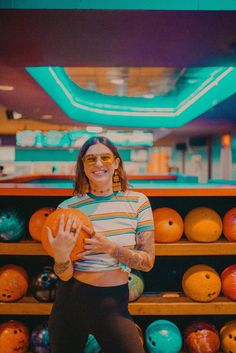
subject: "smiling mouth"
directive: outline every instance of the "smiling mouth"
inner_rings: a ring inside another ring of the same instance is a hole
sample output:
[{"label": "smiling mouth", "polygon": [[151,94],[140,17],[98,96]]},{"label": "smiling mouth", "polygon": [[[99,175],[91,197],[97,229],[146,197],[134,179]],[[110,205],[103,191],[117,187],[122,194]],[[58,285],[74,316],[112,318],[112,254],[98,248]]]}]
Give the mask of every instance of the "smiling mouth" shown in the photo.
[{"label": "smiling mouth", "polygon": [[106,174],[108,172],[105,170],[100,170],[98,171],[94,171],[93,173],[94,175],[98,175],[98,176]]}]

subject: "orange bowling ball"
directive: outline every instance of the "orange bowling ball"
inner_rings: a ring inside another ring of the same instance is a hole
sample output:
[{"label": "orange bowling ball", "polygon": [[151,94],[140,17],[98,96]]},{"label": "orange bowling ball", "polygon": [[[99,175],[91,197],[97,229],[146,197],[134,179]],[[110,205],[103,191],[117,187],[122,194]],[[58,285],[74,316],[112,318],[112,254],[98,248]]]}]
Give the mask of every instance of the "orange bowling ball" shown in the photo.
[{"label": "orange bowling ball", "polygon": [[226,212],[223,218],[223,233],[226,238],[230,241],[235,242],[236,240],[236,207],[234,207]]},{"label": "orange bowling ball", "polygon": [[182,218],[179,214],[178,212],[171,208],[165,207],[161,207],[163,208],[158,208],[153,211],[153,215],[155,227],[155,240],[156,242],[165,243],[169,243],[178,241],[181,237],[183,233],[184,224]]},{"label": "orange bowling ball", "polygon": [[29,281],[27,273],[24,268],[21,267],[16,265],[10,264],[9,264],[2,266],[0,269],[0,301],[5,302],[11,302],[16,301],[23,297],[27,292],[29,284]]},{"label": "orange bowling ball", "polygon": [[32,238],[37,241],[41,243],[41,239],[42,227],[45,221],[49,215],[50,214],[56,209],[53,208],[45,207],[37,210],[37,211],[33,213],[29,221],[29,232]]},{"label": "orange bowling ball", "polygon": [[228,322],[221,328],[220,332],[221,346],[221,347],[224,353],[236,353],[236,320],[233,320]]},{"label": "orange bowling ball", "polygon": [[219,296],[221,289],[221,281],[220,277],[213,267],[202,264],[198,264],[200,265],[195,265],[189,268],[184,274],[182,281],[182,287],[185,295],[193,300],[200,302],[209,302]]},{"label": "orange bowling ball", "polygon": [[11,353],[16,352],[21,353],[25,353],[28,351],[29,343],[29,332],[26,326],[22,323],[14,320],[10,320],[10,321],[5,322],[0,325],[0,352],[3,353]]},{"label": "orange bowling ball", "polygon": [[213,242],[218,240],[222,233],[222,223],[221,218],[216,211],[210,208],[206,207],[198,207],[191,210],[186,216],[184,220],[184,228],[186,237],[191,241],[198,242]]},{"label": "orange bowling ball", "polygon": [[236,265],[232,265],[225,268],[221,275],[222,285],[222,291],[225,296],[232,300],[236,300]]},{"label": "orange bowling ball", "polygon": [[[86,226],[91,229],[94,229],[91,222],[87,215],[77,209],[73,208],[66,208],[64,209],[58,209],[51,213],[47,218],[43,225],[41,238],[42,244],[44,248],[49,255],[53,257],[54,255],[53,250],[49,242],[48,237],[47,226],[51,229],[53,236],[56,237],[58,230],[60,216],[64,214],[65,223],[67,222],[69,215],[72,215],[79,218],[80,223]],[[70,259],[73,261],[77,259],[77,254],[84,251],[84,239],[90,236],[87,232],[82,229],[81,230],[75,246],[71,253]]]}]

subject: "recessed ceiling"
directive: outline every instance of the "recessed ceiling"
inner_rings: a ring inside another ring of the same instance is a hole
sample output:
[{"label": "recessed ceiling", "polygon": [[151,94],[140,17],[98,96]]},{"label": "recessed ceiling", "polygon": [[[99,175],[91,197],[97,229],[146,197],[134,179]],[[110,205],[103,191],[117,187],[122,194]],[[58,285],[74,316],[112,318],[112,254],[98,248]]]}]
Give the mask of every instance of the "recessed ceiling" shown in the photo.
[{"label": "recessed ceiling", "polygon": [[[39,120],[45,115],[53,115],[53,119],[60,124],[71,124],[71,120],[66,115],[28,74],[24,68],[28,66],[61,66],[69,68],[73,74],[73,68],[84,70],[101,71],[104,67],[117,69],[134,80],[147,68],[145,79],[139,80],[138,91],[131,83],[128,95],[145,94],[150,88],[162,95],[171,90],[173,84],[183,68],[205,66],[236,66],[236,11],[149,11],[145,10],[133,11],[120,10],[115,11],[109,10],[8,10],[0,9],[0,85],[8,85],[16,87],[13,91],[0,91],[0,103],[6,107],[21,112],[24,116]],[[236,96],[233,96],[180,129],[174,131],[175,134],[203,134],[235,129]],[[108,92],[112,92],[112,86],[104,83],[98,74],[96,85]],[[158,74],[153,74],[154,81],[150,77],[150,69],[159,72],[163,85],[158,84],[156,78]],[[85,85],[87,80],[83,78]]]}]

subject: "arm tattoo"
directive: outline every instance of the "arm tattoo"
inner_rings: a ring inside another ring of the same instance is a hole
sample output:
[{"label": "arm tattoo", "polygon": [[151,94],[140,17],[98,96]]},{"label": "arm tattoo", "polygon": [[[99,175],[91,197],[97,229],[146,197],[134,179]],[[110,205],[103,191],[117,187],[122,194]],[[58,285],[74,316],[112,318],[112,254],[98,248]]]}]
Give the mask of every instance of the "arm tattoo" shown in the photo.
[{"label": "arm tattoo", "polygon": [[136,238],[136,250],[131,250],[121,246],[117,245],[114,249],[110,255],[117,260],[122,263],[134,269],[140,270],[146,272],[150,271],[154,264],[155,257],[154,234],[153,230],[144,232],[137,233]]},{"label": "arm tattoo", "polygon": [[59,262],[61,263],[55,262],[55,263],[53,268],[55,273],[58,275],[60,275],[66,271],[68,268],[69,270],[70,264],[71,266],[71,261],[69,260],[65,262]]}]

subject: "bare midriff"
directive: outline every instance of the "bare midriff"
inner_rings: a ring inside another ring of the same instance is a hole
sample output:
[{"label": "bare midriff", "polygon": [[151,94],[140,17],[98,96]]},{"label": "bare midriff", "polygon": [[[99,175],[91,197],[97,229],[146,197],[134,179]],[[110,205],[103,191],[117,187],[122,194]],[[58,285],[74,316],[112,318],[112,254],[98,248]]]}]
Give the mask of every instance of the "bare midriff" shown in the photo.
[{"label": "bare midriff", "polygon": [[121,269],[119,269],[115,270],[101,271],[95,272],[75,270],[73,276],[76,279],[81,282],[92,285],[97,286],[105,287],[112,286],[116,286],[120,285],[125,284],[128,282],[128,273],[120,270]]}]

